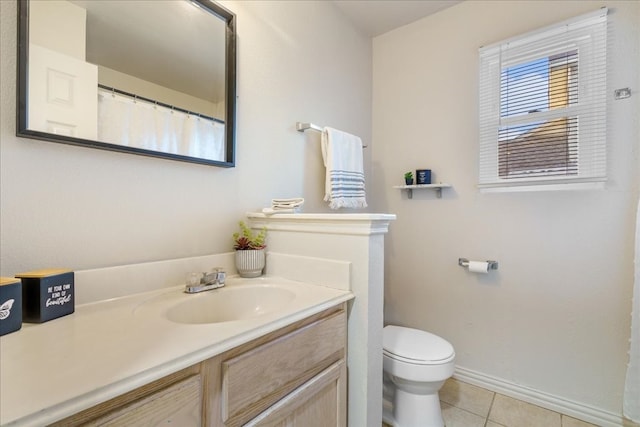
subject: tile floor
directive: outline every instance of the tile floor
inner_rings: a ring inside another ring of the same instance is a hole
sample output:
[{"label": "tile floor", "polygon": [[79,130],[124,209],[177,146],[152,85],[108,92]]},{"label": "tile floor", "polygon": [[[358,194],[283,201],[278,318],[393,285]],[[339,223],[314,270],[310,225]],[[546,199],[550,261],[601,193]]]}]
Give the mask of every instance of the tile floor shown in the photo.
[{"label": "tile floor", "polygon": [[472,385],[453,379],[449,379],[440,391],[440,398],[443,416],[446,427],[596,427],[595,425],[546,409],[527,403]]}]

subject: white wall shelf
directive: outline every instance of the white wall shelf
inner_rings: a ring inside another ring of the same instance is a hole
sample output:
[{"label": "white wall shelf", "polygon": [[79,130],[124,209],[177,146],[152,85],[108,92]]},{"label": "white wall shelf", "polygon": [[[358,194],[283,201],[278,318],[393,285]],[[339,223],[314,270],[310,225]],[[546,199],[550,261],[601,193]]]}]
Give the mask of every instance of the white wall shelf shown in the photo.
[{"label": "white wall shelf", "polygon": [[449,188],[453,186],[451,184],[443,183],[438,184],[430,184],[408,185],[404,185],[396,186],[392,187],[394,188],[402,190],[407,190],[409,199],[412,199],[413,195],[413,190],[418,190],[427,189],[436,191],[437,198],[442,198],[442,188]]}]

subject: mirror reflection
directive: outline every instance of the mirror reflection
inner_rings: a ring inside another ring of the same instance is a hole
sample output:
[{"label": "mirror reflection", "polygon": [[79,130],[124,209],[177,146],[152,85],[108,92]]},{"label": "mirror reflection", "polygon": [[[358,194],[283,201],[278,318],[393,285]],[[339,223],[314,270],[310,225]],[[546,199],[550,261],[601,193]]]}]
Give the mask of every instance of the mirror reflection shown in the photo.
[{"label": "mirror reflection", "polygon": [[28,20],[28,32],[21,30],[21,49],[26,49],[24,69],[28,75],[25,79],[24,117],[19,122],[19,134],[62,142],[224,166],[233,166],[233,130],[235,62],[233,14],[208,0],[119,1],[105,0],[21,0],[20,20]]}]

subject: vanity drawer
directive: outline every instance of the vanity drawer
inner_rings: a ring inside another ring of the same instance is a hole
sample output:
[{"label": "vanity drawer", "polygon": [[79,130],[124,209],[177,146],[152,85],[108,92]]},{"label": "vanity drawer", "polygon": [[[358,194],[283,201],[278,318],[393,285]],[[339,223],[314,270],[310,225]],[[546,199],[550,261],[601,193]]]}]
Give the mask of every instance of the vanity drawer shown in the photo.
[{"label": "vanity drawer", "polygon": [[222,397],[221,401],[222,419],[225,425],[235,425],[237,421],[243,420],[258,414],[337,361],[345,357],[346,329],[346,314],[343,310],[323,318],[265,344],[222,362]]},{"label": "vanity drawer", "polygon": [[85,426],[121,427],[129,427],[157,425],[174,425],[182,427],[200,427],[202,423],[202,411],[201,407],[202,393],[201,379],[199,375],[195,375],[116,410],[89,423]]},{"label": "vanity drawer", "polygon": [[49,425],[49,427],[103,426],[126,427],[173,424],[182,427],[202,427],[202,414],[203,384],[205,380],[201,374],[199,365],[194,365],[104,402]]}]

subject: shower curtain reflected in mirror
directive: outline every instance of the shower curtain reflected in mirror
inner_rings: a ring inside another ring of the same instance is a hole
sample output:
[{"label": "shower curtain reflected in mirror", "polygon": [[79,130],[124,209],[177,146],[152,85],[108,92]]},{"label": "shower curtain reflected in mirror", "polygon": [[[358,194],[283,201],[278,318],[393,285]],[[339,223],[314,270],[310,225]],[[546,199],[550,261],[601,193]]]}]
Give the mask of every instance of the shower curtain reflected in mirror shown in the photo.
[{"label": "shower curtain reflected in mirror", "polygon": [[186,113],[142,100],[100,89],[98,93],[98,140],[131,147],[180,155],[221,161],[225,159],[224,124],[213,120]]}]

